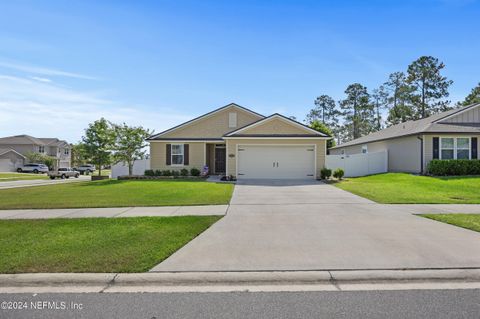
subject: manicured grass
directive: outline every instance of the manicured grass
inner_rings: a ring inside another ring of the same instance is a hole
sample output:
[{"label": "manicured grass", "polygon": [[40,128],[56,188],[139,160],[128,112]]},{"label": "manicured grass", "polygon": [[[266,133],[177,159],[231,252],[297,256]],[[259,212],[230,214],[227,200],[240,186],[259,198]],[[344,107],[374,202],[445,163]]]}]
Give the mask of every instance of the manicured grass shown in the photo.
[{"label": "manicured grass", "polygon": [[9,181],[26,180],[44,179],[48,179],[48,176],[45,174],[39,174],[19,173],[0,173],[0,183],[3,182]]},{"label": "manicured grass", "polygon": [[419,215],[424,217],[442,222],[461,227],[475,231],[480,232],[480,214],[422,214],[424,215]]},{"label": "manicured grass", "polygon": [[161,180],[151,181],[147,180],[131,181],[106,180],[102,181],[71,183],[23,188],[6,189],[0,190],[0,209],[52,208],[116,207],[145,206],[171,206],[229,204],[234,185],[199,181],[169,180]]},{"label": "manicured grass", "polygon": [[184,216],[174,217],[104,218],[67,219],[25,220],[0,220],[0,273],[55,272],[142,272],[147,271],[179,249],[218,220],[221,216]]},{"label": "manicured grass", "polygon": [[420,176],[403,173],[389,173],[355,178],[350,178],[334,184],[339,188],[380,203],[463,203],[480,203],[480,177],[467,176],[447,177],[436,177]]}]

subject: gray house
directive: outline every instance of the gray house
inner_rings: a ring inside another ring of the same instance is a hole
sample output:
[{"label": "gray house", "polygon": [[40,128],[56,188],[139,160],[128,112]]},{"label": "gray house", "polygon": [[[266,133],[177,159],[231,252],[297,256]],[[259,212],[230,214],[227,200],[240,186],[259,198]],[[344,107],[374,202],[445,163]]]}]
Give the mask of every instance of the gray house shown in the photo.
[{"label": "gray house", "polygon": [[397,172],[425,173],[428,163],[433,159],[479,159],[478,154],[480,135],[480,104],[475,104],[436,114],[424,119],[402,123],[334,147],[330,149],[330,155],[346,155],[384,151],[388,151],[388,171]]},{"label": "gray house", "polygon": [[26,161],[25,156],[27,153],[34,152],[44,154],[53,157],[55,160],[55,165],[58,167],[70,167],[71,163],[71,148],[68,142],[54,138],[38,138],[27,135],[17,135],[8,137],[0,138],[0,148],[2,151],[0,155],[0,171],[14,171]]}]

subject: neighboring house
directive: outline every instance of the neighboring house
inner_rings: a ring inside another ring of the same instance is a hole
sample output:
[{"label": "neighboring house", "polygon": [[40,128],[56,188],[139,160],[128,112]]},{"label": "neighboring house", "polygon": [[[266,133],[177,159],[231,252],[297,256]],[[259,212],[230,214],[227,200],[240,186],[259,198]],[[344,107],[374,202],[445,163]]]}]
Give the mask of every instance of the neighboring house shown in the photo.
[{"label": "neighboring house", "polygon": [[424,119],[402,123],[334,147],[329,150],[331,155],[346,155],[384,151],[388,151],[388,170],[392,172],[402,172],[425,173],[429,162],[433,159],[478,159],[478,152],[480,140],[480,104],[475,104],[436,114]]},{"label": "neighboring house", "polygon": [[51,156],[55,159],[55,165],[58,167],[70,167],[71,159],[71,148],[68,142],[54,138],[38,138],[27,135],[17,135],[8,137],[0,138],[0,149],[8,150],[12,150],[25,157],[27,153],[35,152]]},{"label": "neighboring house", "polygon": [[24,164],[25,156],[12,149],[4,149],[0,148],[0,172],[13,172],[15,171]]},{"label": "neighboring house", "polygon": [[187,122],[152,136],[147,140],[150,142],[151,170],[174,170],[209,167],[210,174],[227,175],[232,175],[238,178],[265,179],[312,179],[320,177],[320,170],[325,166],[326,142],[330,137],[282,115],[276,114],[266,117],[248,109],[232,103]]}]

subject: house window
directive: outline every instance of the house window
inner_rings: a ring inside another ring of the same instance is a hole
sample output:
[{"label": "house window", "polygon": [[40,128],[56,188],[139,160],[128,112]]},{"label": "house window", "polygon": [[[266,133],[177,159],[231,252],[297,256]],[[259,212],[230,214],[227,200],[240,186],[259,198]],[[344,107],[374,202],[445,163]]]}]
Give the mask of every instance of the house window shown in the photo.
[{"label": "house window", "polygon": [[67,148],[65,149],[64,150],[64,155],[69,155],[69,149]]},{"label": "house window", "polygon": [[45,151],[45,150],[44,146],[39,146],[38,149],[39,153],[44,153]]},{"label": "house window", "polygon": [[367,145],[363,145],[362,148],[362,153],[364,154],[368,153],[368,146]]},{"label": "house window", "polygon": [[456,153],[457,159],[470,159],[470,139],[468,138],[457,138],[456,141]]},{"label": "house window", "polygon": [[237,126],[237,113],[229,113],[229,128],[236,128]]},{"label": "house window", "polygon": [[440,158],[445,160],[450,159],[470,159],[470,138],[457,138],[450,137],[446,138],[440,138]]},{"label": "house window", "polygon": [[183,165],[184,163],[184,145],[182,144],[172,144],[171,147],[171,161],[172,165]]}]

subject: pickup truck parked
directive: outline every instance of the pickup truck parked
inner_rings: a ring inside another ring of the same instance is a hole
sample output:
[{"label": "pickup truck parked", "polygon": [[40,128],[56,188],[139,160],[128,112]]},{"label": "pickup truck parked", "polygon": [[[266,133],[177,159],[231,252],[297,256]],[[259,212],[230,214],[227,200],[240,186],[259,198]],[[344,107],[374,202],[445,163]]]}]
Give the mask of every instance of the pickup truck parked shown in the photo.
[{"label": "pickup truck parked", "polygon": [[78,178],[80,174],[81,173],[71,168],[60,168],[57,170],[48,172],[50,179],[60,178],[63,179],[73,177]]},{"label": "pickup truck parked", "polygon": [[87,175],[93,173],[95,170],[95,165],[91,164],[84,164],[86,165],[81,165],[76,168],[76,170],[82,174],[82,175],[85,174]]}]

